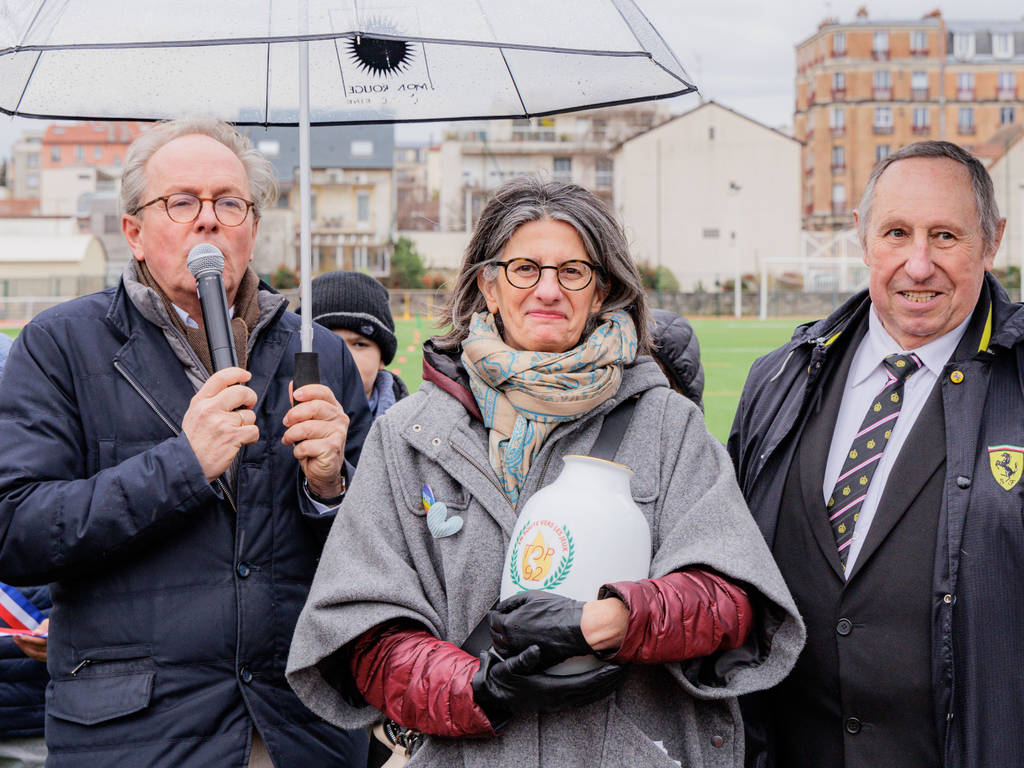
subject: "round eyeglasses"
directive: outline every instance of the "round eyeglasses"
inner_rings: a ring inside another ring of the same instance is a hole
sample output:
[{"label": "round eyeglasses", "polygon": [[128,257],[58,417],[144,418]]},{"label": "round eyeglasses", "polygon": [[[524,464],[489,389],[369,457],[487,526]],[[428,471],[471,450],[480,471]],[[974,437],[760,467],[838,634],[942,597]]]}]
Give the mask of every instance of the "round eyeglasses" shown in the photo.
[{"label": "round eyeglasses", "polygon": [[246,219],[249,209],[254,207],[254,203],[237,196],[226,196],[214,198],[201,198],[190,193],[176,193],[171,195],[158,197],[138,207],[133,215],[138,213],[143,209],[158,202],[162,202],[168,217],[174,222],[186,224],[194,222],[199,216],[204,202],[211,202],[216,219],[220,224],[230,227],[239,226]]},{"label": "round eyeglasses", "polygon": [[539,282],[543,270],[550,269],[555,271],[558,282],[565,290],[575,291],[582,290],[589,285],[593,278],[594,271],[602,268],[583,260],[569,260],[557,266],[542,266],[530,259],[524,258],[517,258],[505,262],[499,261],[492,262],[504,268],[506,278],[511,285],[517,288],[526,289],[533,287]]}]

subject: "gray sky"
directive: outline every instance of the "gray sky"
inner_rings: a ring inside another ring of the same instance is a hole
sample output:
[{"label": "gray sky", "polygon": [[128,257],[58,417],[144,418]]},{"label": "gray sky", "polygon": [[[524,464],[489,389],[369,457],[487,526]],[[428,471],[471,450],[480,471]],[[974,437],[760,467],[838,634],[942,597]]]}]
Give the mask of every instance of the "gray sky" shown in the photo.
[{"label": "gray sky", "polygon": [[[699,86],[705,98],[713,99],[773,127],[792,124],[795,43],[811,35],[825,16],[835,16],[844,22],[853,21],[857,8],[866,4],[871,17],[890,19],[917,19],[938,6],[948,20],[979,19],[1021,19],[1024,7],[1019,0],[977,0],[935,3],[931,0],[888,0],[884,5],[863,0],[791,0],[787,3],[771,4],[758,0],[715,0],[697,3],[680,0],[636,0]],[[46,122],[0,116],[0,156],[9,156],[9,146],[24,129],[40,129]],[[440,125],[398,126],[398,141],[425,141],[442,136]],[[697,105],[700,97],[691,95],[675,100],[670,107],[678,113]]]}]

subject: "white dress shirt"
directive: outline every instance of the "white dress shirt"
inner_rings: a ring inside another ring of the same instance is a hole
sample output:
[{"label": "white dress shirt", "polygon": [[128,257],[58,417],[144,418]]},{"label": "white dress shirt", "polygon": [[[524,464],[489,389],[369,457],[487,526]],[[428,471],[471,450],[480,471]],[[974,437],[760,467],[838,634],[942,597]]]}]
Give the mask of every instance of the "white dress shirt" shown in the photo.
[{"label": "white dress shirt", "polygon": [[[849,371],[828,456],[822,487],[822,515],[840,473],[848,451],[872,402],[887,383],[888,377],[882,362],[889,354],[906,353],[884,328],[873,307],[870,307],[868,330],[855,352]],[[852,571],[873,520],[890,472],[901,449],[943,368],[952,355],[966,330],[970,316],[952,331],[912,351],[921,360],[923,367],[909,377],[904,384],[903,405],[883,454],[874,473],[855,525],[847,557],[846,575]]]}]

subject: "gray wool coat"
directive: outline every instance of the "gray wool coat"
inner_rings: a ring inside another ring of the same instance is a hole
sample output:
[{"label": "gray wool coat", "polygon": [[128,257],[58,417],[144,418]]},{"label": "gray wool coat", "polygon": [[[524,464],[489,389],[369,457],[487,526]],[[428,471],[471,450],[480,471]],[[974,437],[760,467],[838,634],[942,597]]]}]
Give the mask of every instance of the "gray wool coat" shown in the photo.
[{"label": "gray wool coat", "polygon": [[[792,667],[804,642],[804,628],[787,589],[737,487],[728,454],[707,431],[698,407],[669,389],[662,373],[649,357],[626,368],[618,394],[580,420],[558,426],[533,460],[519,503],[559,476],[563,454],[589,452],[607,412],[625,397],[642,394],[615,460],[633,468],[632,494],[651,526],[653,554],[650,576],[657,577],[690,566],[705,566],[748,586],[757,609],[757,629],[744,647],[706,660],[631,668],[617,693],[586,707],[555,714],[517,716],[498,738],[454,740],[429,737],[412,758],[408,768],[487,768],[504,765],[531,768],[651,766],[743,766],[743,732],[736,696],[777,684]],[[487,431],[455,398],[427,382],[419,392],[397,404],[371,428],[355,478],[329,535],[307,602],[298,621],[287,666],[287,679],[306,705],[329,722],[345,727],[364,726],[382,717],[374,707],[350,705],[340,691],[346,685],[327,658],[371,627],[399,618],[414,619],[440,638],[461,644],[499,596],[502,565],[518,512],[500,489],[487,457]],[[465,522],[460,532],[438,540],[429,533],[419,496],[424,482]]]}]

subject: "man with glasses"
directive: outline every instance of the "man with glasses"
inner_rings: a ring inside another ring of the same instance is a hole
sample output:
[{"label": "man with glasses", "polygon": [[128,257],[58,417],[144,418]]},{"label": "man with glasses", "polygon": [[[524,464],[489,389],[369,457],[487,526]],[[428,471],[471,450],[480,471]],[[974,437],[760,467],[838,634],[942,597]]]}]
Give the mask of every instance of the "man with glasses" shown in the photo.
[{"label": "man with glasses", "polygon": [[[324,382],[291,391],[294,353],[299,349],[299,320],[250,268],[260,213],[275,197],[272,166],[229,125],[205,118],[164,123],[144,133],[130,148],[121,180],[122,229],[134,256],[117,287],[46,310],[25,327],[10,357],[0,404],[0,580],[16,584],[52,582],[53,611],[50,631],[46,734],[50,766],[363,766],[366,735],[338,730],[313,716],[288,689],[283,671],[292,631],[311,582],[324,538],[353,471],[370,420],[359,374],[341,339],[321,328],[313,335]],[[239,366],[213,372],[194,279],[187,267],[187,255],[198,244],[215,245],[224,256],[223,277]]]}]

